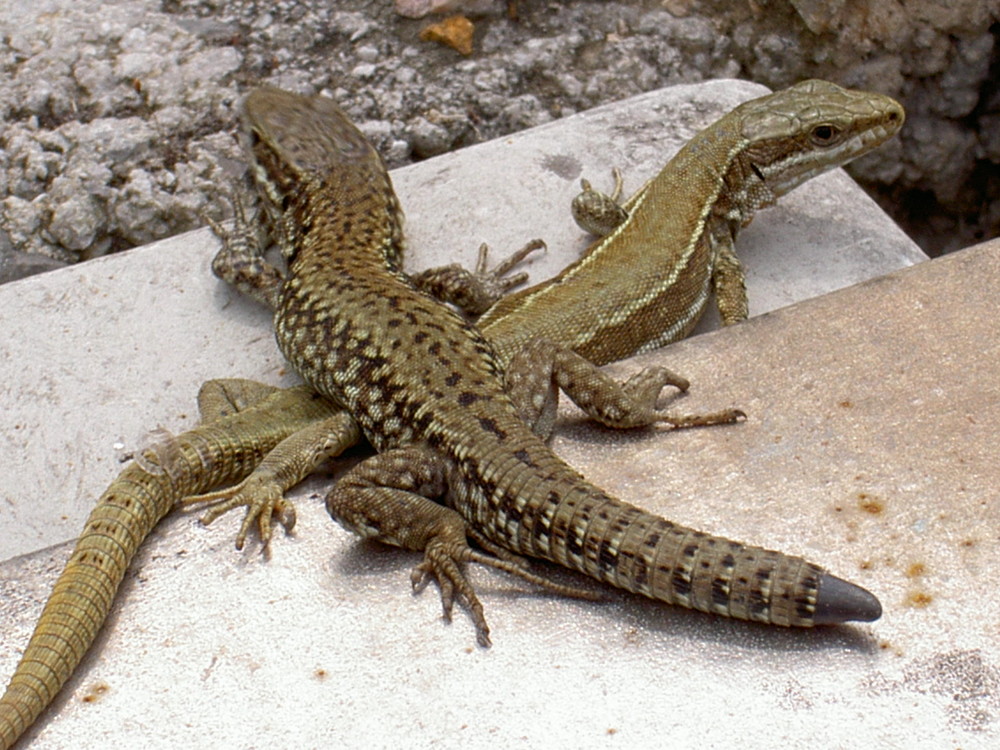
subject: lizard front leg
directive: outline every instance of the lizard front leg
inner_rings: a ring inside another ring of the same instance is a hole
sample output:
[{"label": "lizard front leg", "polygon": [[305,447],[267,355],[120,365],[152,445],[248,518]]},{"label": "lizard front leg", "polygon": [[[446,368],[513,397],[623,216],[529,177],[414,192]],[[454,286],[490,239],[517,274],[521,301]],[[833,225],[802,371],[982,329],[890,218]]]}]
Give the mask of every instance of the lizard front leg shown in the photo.
[{"label": "lizard front leg", "polygon": [[472,272],[459,264],[431,268],[410,277],[418,287],[441,301],[453,304],[468,316],[477,316],[483,313],[511,289],[527,281],[529,275],[524,271],[508,277],[509,272],[535,250],[545,249],[545,243],[539,239],[534,239],[492,268],[488,268],[488,244],[480,245],[476,267]]},{"label": "lizard front leg", "polygon": [[721,225],[708,237],[716,258],[712,272],[712,285],[721,321],[726,326],[745,321],[748,316],[748,300],[745,281],[745,273],[741,262],[735,253],[734,234],[727,225]]},{"label": "lizard front leg", "polygon": [[616,168],[612,172],[615,184],[612,194],[608,195],[594,189],[587,179],[581,179],[581,192],[571,202],[571,213],[578,226],[589,233],[599,237],[608,235],[627,220],[629,214],[627,208],[619,203],[623,187],[623,180],[620,170]]},{"label": "lizard front leg", "polygon": [[242,549],[250,529],[256,520],[261,542],[266,549],[272,536],[272,518],[276,519],[289,534],[295,526],[296,518],[294,504],[284,496],[286,492],[300,482],[328,458],[335,457],[362,439],[355,420],[347,412],[340,412],[328,418],[314,423],[289,436],[267,454],[251,475],[235,486],[185,498],[183,502],[184,506],[203,505],[212,506],[201,516],[201,522],[207,525],[231,510],[240,507],[247,508],[236,538],[236,549]]},{"label": "lizard front leg", "polygon": [[234,213],[232,229],[227,229],[207,215],[203,217],[222,244],[212,262],[213,273],[241,293],[258,301],[271,309],[275,308],[279,292],[284,279],[281,271],[265,259],[264,254],[271,241],[270,235],[264,222],[258,219],[257,211],[249,215],[246,208],[246,199],[238,189],[230,198]]},{"label": "lizard front leg", "polygon": [[[726,326],[747,320],[748,315],[748,301],[745,283],[745,273],[741,262],[735,252],[735,238],[740,222],[721,221],[708,235],[714,258],[712,265],[712,285],[721,321]],[[606,237],[627,221],[633,208],[649,186],[649,180],[625,202],[620,203],[623,185],[621,172],[617,168],[613,170],[614,188],[610,195],[598,191],[586,180],[581,180],[582,191],[574,199],[571,206],[571,212],[576,223],[583,230],[598,237]]]}]

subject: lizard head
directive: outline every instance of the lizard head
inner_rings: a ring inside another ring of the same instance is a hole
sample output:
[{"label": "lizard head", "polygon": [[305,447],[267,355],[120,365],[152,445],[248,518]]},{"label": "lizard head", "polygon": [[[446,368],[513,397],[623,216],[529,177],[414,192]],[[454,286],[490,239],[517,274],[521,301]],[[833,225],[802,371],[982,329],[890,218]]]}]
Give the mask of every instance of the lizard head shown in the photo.
[{"label": "lizard head", "polygon": [[749,169],[777,196],[781,196],[814,176],[842,165],[880,145],[899,131],[905,119],[903,107],[892,98],[878,93],[846,89],[825,80],[807,80],[779,92],[750,101],[737,108]]}]

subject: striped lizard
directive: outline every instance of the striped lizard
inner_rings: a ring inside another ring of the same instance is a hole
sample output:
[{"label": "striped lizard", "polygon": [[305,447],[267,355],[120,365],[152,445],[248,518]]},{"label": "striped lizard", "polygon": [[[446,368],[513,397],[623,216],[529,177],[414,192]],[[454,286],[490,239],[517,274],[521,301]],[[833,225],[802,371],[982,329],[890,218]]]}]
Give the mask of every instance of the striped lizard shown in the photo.
[{"label": "striped lizard", "polygon": [[[743,297],[742,314],[722,314],[727,324],[746,316],[745,297],[739,272],[719,270],[733,265],[732,240],[739,225],[747,223],[754,212],[812,175],[841,164],[891,136],[903,121],[900,107],[884,97],[845,91],[822,82],[810,82],[742,106],[702,134],[626,204],[622,227],[596,243],[582,260],[556,279],[504,300],[484,317],[483,331],[496,345],[497,361],[471,327],[414,295],[398,272],[401,243],[400,213],[382,164],[341,113],[325,100],[306,100],[266,89],[247,103],[247,117],[257,131],[259,159],[276,171],[264,181],[273,188],[275,176],[285,179],[284,190],[301,188],[306,198],[278,221],[291,238],[297,235],[296,221],[314,219],[319,228],[302,236],[306,268],[321,268],[324,254],[333,247],[325,234],[336,222],[317,214],[342,197],[361,211],[351,216],[382,244],[365,248],[355,233],[355,255],[347,259],[349,267],[371,273],[371,287],[405,292],[406,303],[417,307],[398,313],[407,319],[421,310],[427,327],[410,325],[405,333],[413,343],[442,328],[448,335],[434,333],[438,347],[458,346],[455,358],[474,366],[475,376],[453,371],[432,375],[441,387],[459,375],[481,382],[474,388],[451,393],[455,398],[484,403],[507,401],[497,383],[498,361],[510,378],[526,345],[510,333],[543,323],[545,290],[570,283],[579,285],[564,300],[588,298],[587,279],[598,273],[595,258],[622,256],[642,241],[652,248],[633,268],[658,262],[662,274],[658,293],[646,296],[667,301],[658,317],[642,312],[629,328],[638,334],[628,345],[630,352],[684,336],[704,304],[710,279],[721,300]],[[352,385],[330,380],[329,363],[313,359],[320,346],[308,335],[299,360],[317,381],[355,410],[377,445],[395,450],[364,465],[331,493],[328,506],[345,523],[371,535],[373,518],[365,497],[377,498],[376,508],[395,502],[422,504],[433,519],[414,529],[389,530],[382,524],[375,535],[410,546],[430,544],[416,580],[438,575],[446,608],[450,608],[449,586],[455,586],[471,607],[481,642],[488,642],[488,630],[478,600],[454,562],[469,559],[494,564],[465,545],[466,534],[495,550],[494,541],[523,553],[546,556],[621,586],[677,603],[726,614],[798,625],[878,617],[877,602],[868,594],[801,561],[684,530],[613,501],[563,465],[515,421],[511,425],[509,404],[494,414],[490,407],[472,423],[448,403],[447,388],[442,388],[445,422],[413,394],[383,407]],[[225,421],[178,436],[171,462],[166,486],[142,466],[128,468],[101,500],[75,553],[92,556],[119,543],[102,531],[100,518],[115,497],[142,510],[146,518],[134,528],[121,527],[129,538],[126,550],[91,566],[104,568],[100,602],[84,605],[80,615],[67,615],[77,604],[54,594],[8,692],[0,702],[0,740],[6,749],[34,719],[79,661],[107,612],[111,597],[134,549],[178,498],[224,481],[239,481],[279,435],[268,427],[281,410],[307,404],[317,411],[304,419],[315,433],[304,441],[313,458],[303,461],[300,447],[279,482],[278,496],[309,470],[316,456],[331,454],[331,430],[338,449],[357,440],[356,425],[345,412],[296,388],[230,419],[243,419],[238,428]],[[672,181],[684,187],[671,195],[675,202],[711,185],[709,178],[698,179],[697,169],[681,158],[701,140],[703,152],[728,154],[730,172],[717,175],[715,191],[702,192],[698,228],[683,242],[669,223],[651,224],[651,219],[663,214],[658,186]],[[343,327],[340,357],[353,345],[364,369],[383,356],[376,339],[385,334],[369,328],[360,339],[336,310],[305,292],[285,305],[283,329],[287,347],[296,348],[296,320],[306,320],[323,331],[336,319]],[[564,328],[546,332],[560,345],[575,348],[602,363],[627,354],[607,347],[622,335],[576,311]],[[452,484],[448,503],[469,515],[458,519],[445,508],[376,485],[402,457],[421,459],[405,470],[425,472],[420,478],[411,473],[410,482],[425,480],[434,492],[444,492],[443,479]],[[579,519],[590,513],[593,525],[616,531],[615,521],[601,522],[602,511],[614,511],[619,524],[628,518],[629,528],[618,528],[619,537],[583,533]],[[286,150],[283,138],[305,124],[315,152]],[[346,192],[322,196],[331,183],[318,172],[328,167],[348,176]],[[559,355],[584,384],[584,402],[593,383],[583,364],[564,351]],[[644,424],[665,416],[648,405],[668,379],[646,390]],[[56,660],[57,670],[43,652],[62,641],[69,655]],[[386,374],[385,391],[413,386],[412,373],[399,381]],[[66,617],[89,622],[71,635],[61,630]],[[257,510],[263,531],[275,504],[273,487],[265,511]],[[643,552],[655,534],[675,542],[661,542],[652,558]],[[758,577],[746,579],[742,592],[724,589],[752,569]],[[428,524],[445,524],[447,541],[432,535]],[[280,435],[288,436],[304,423],[293,420],[281,426]],[[47,631],[42,626],[51,608],[63,609]],[[493,446],[487,455],[477,454],[477,444],[485,436]],[[527,488],[524,505],[511,491],[511,484]],[[407,520],[406,515],[391,510],[386,516],[391,524]],[[206,442],[198,443],[207,427],[221,430]],[[768,128],[746,128],[767,114]],[[760,147],[768,140],[785,145],[784,151]],[[670,561],[673,571],[669,579],[656,573]],[[703,290],[693,298],[677,295],[695,287]],[[306,159],[317,171],[304,170],[297,158]],[[742,164],[739,159],[755,153],[758,161]],[[523,485],[510,478],[519,472],[527,475]],[[422,282],[438,283],[443,276],[429,275]],[[525,520],[526,513],[537,519],[532,528]],[[70,576],[72,561],[57,587]],[[130,473],[147,472],[138,482]],[[696,571],[696,560],[710,573]],[[366,196],[373,183],[382,188]],[[665,318],[671,334],[662,335]],[[727,554],[749,556],[730,561]],[[218,445],[231,451],[213,454]],[[332,146],[335,159],[322,151]],[[566,507],[578,508],[571,519]],[[791,570],[804,574],[796,582]],[[797,148],[787,147],[798,136]],[[163,460],[155,453],[148,461]],[[540,533],[547,523],[550,534]],[[750,172],[761,180],[756,186]]]},{"label": "striped lizard", "polygon": [[748,310],[743,270],[734,248],[736,234],[759,211],[807,180],[870,151],[895,134],[905,121],[902,107],[891,98],[868,92],[847,90],[823,80],[808,80],[773,94],[745,102],[693,138],[621,207],[587,189],[573,206],[585,206],[588,218],[599,212],[603,220],[589,219],[605,235],[550,281],[503,297],[477,323],[495,343],[502,360],[538,337],[553,338],[599,365],[663,346],[686,336],[698,321],[713,290],[722,323],[726,326],[746,319]]}]

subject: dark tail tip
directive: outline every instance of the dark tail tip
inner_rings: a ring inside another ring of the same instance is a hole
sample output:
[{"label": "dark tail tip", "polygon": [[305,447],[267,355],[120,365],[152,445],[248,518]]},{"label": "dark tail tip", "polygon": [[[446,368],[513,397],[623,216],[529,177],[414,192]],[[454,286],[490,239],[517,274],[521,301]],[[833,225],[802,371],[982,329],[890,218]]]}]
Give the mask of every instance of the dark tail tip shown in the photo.
[{"label": "dark tail tip", "polygon": [[825,572],[820,579],[813,619],[816,625],[834,624],[852,621],[870,622],[879,619],[882,613],[882,606],[878,599],[868,590]]}]

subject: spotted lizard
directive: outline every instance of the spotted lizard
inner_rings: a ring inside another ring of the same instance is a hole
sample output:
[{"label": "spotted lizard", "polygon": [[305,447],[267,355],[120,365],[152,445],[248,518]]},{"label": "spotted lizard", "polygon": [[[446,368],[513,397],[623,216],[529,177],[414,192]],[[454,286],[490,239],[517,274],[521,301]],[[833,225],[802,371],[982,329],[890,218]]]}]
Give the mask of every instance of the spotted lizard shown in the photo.
[{"label": "spotted lizard", "polygon": [[[807,625],[877,618],[882,609],[873,595],[803,560],[686,529],[606,495],[557,458],[523,418],[539,401],[517,403],[494,347],[478,328],[421,290],[401,270],[402,216],[387,173],[376,152],[331,100],[263,89],[249,95],[244,107],[253,172],[290,266],[277,298],[275,326],[280,350],[311,386],[349,411],[379,454],[349,471],[327,495],[327,510],[339,523],[363,536],[425,552],[413,581],[437,578],[447,613],[457,592],[472,613],[481,645],[490,643],[482,606],[459,565],[472,559],[467,539],[524,556],[544,558],[633,592],[700,610],[783,625]],[[728,170],[708,169],[722,186],[733,178],[736,196],[753,207],[774,199],[764,186],[768,176],[783,186],[817,171],[798,151],[814,151],[818,142],[841,156],[843,143],[857,133],[841,134],[839,124],[857,124],[856,111],[841,121],[827,117],[803,136],[808,150],[795,143],[771,154],[785,161],[782,173],[751,161]],[[688,262],[698,261],[702,287],[712,278],[720,293],[728,290],[716,277],[737,275],[731,268],[723,273],[722,232],[711,232],[703,259],[689,251]],[[902,122],[902,109],[886,98],[873,107],[869,95],[865,128],[892,131]],[[655,178],[640,194],[622,228],[641,220],[643,205],[662,196]],[[730,236],[743,204],[711,201]],[[790,114],[770,107],[766,120],[794,120],[803,108]],[[695,228],[709,225],[710,209],[687,222]],[[734,163],[753,154],[742,145],[727,155]],[[638,424],[656,422],[646,401]],[[829,96],[843,89],[810,82],[812,96],[821,85]],[[555,383],[572,385],[573,375],[555,374]],[[545,349],[570,353],[550,340]],[[662,383],[645,392],[655,398]]]}]

